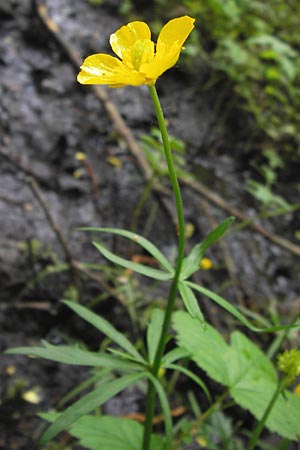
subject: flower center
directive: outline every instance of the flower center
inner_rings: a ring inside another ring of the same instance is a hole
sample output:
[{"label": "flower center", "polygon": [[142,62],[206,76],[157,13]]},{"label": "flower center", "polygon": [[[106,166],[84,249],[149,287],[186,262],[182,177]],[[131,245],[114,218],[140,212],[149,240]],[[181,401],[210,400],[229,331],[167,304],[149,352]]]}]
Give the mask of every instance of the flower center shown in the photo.
[{"label": "flower center", "polygon": [[134,44],[131,48],[131,61],[132,65],[135,70],[139,71],[141,65],[145,63],[150,63],[153,61],[154,57],[154,43],[148,39],[140,39],[136,41],[135,42]]}]

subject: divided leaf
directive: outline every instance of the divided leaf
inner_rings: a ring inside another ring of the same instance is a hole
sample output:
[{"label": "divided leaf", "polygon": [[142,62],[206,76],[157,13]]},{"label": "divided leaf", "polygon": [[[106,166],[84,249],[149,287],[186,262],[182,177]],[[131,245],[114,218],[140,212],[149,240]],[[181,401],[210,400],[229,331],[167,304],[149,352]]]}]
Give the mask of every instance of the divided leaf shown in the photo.
[{"label": "divided leaf", "polygon": [[[212,378],[221,384],[227,386],[231,395],[237,404],[250,411],[257,419],[261,419],[276,389],[278,383],[275,368],[263,352],[244,335],[238,331],[234,331],[231,335],[230,344],[226,343],[221,334],[208,324],[205,331],[201,324],[186,313],[181,311],[174,314],[174,328],[177,333],[178,345],[190,352],[190,358]],[[269,429],[289,439],[297,440],[299,437],[300,399],[294,394],[286,390],[284,394],[280,396],[276,403],[267,420],[266,425]]]},{"label": "divided leaf", "polygon": [[212,300],[217,304],[236,318],[245,326],[249,329],[256,332],[272,332],[282,330],[287,330],[293,328],[299,328],[299,325],[278,325],[270,327],[263,328],[259,328],[255,326],[235,307],[221,296],[208,289],[189,281],[185,281],[185,284],[206,296]]},{"label": "divided leaf", "polygon": [[149,277],[158,280],[164,281],[172,279],[173,273],[168,272],[157,269],[152,268],[139,263],[134,262],[123,258],[113,253],[101,244],[93,241],[93,244],[105,258],[117,265]]},{"label": "divided leaf", "polygon": [[64,301],[64,303],[78,315],[96,328],[131,355],[139,362],[145,363],[144,359],[139,353],[131,342],[127,339],[125,335],[121,333],[115,328],[106,320],[100,316],[94,313],[85,307],[77,303],[69,301]]},{"label": "divided leaf", "polygon": [[145,377],[147,373],[143,372],[139,372],[138,374],[130,374],[109,382],[95,389],[73,404],[64,411],[59,417],[43,434],[40,441],[40,445],[44,445],[62,431],[67,429],[81,417],[93,411],[109,399],[130,385]]},{"label": "divided leaf", "polygon": [[184,282],[179,282],[178,288],[183,301],[186,308],[189,314],[193,317],[199,320],[204,327],[205,325],[205,321],[197,300],[191,288]]},{"label": "divided leaf", "polygon": [[90,227],[88,228],[81,228],[81,230],[93,231],[114,234],[116,234],[120,236],[125,237],[131,240],[142,247],[160,263],[162,267],[163,267],[169,272],[173,274],[174,270],[171,264],[167,259],[155,245],[151,242],[142,236],[132,232],[126,230],[114,228],[94,228]]},{"label": "divided leaf", "polygon": [[[230,349],[220,334],[212,327],[207,324],[205,331],[198,320],[193,319],[190,315],[181,311],[179,311],[173,314],[173,324],[174,328],[177,333],[177,345],[181,348],[185,349],[189,354],[191,359],[198,363],[195,358],[199,356],[199,363],[201,359],[201,365],[200,367],[206,371],[210,377],[222,384],[229,385],[230,379],[228,372],[229,364],[228,365]],[[201,329],[201,334],[199,333],[199,329]]]},{"label": "divided leaf", "polygon": [[234,217],[229,217],[208,234],[208,236],[200,243],[195,245],[188,256],[184,258],[182,268],[181,275],[181,279],[187,279],[189,277],[201,267],[199,265],[207,249],[225,234],[227,230],[234,220]]},{"label": "divided leaf", "polygon": [[44,347],[20,347],[11,349],[5,352],[8,354],[19,354],[36,356],[50,360],[67,364],[100,367],[122,370],[141,370],[142,366],[139,364],[132,361],[124,360],[123,358],[117,357],[103,353],[92,352],[80,349],[81,348],[62,345],[52,345],[43,340]]}]

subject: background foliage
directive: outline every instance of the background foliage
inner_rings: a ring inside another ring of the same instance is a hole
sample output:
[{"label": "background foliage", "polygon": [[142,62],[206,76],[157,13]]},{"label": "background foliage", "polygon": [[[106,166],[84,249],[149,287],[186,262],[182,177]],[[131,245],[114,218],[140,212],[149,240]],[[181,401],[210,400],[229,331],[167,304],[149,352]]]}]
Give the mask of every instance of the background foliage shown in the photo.
[{"label": "background foliage", "polygon": [[[214,86],[225,86],[220,105],[220,114],[235,106],[246,111],[249,115],[250,133],[259,137],[261,151],[270,150],[289,152],[289,158],[295,159],[299,154],[300,146],[298,131],[300,124],[300,63],[299,52],[300,42],[298,14],[300,3],[296,0],[271,0],[267,3],[261,0],[210,0],[204,1],[182,0],[155,0],[151,2],[122,2],[122,10],[128,14],[131,7],[135,6],[139,12],[143,7],[143,17],[147,8],[155,9],[155,17],[163,22],[171,16],[187,13],[196,18],[197,29],[191,37],[185,53],[187,65],[196,72],[199,80],[204,80],[199,67],[199,58],[208,65],[209,73],[205,70],[207,88]],[[157,29],[161,26],[159,22]]]}]

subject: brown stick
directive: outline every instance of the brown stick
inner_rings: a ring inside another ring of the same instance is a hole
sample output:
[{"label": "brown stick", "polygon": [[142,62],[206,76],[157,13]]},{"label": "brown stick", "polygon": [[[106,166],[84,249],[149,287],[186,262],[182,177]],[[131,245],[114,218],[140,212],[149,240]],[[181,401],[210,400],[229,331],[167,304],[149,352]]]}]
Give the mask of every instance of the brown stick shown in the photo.
[{"label": "brown stick", "polygon": [[258,233],[264,236],[278,245],[300,256],[300,247],[284,238],[274,233],[270,232],[260,225],[251,221],[252,220],[248,216],[225,200],[218,194],[210,190],[202,183],[198,181],[191,179],[181,179],[181,182],[196,191],[200,193],[213,203],[230,214],[242,221],[249,222],[249,228]]},{"label": "brown stick", "polygon": [[79,280],[79,275],[83,275],[97,283],[101,288],[117,299],[124,304],[125,301],[123,297],[119,294],[107,283],[98,275],[95,274],[91,271],[89,269],[85,268],[83,264],[75,260],[70,250],[64,235],[61,229],[58,224],[55,220],[47,203],[39,188],[38,183],[32,177],[28,177],[29,185],[34,195],[38,201],[42,208],[49,223],[57,238],[57,239],[61,246],[65,255],[66,260],[70,267],[72,278],[74,283],[78,288]]},{"label": "brown stick", "polygon": [[42,208],[47,219],[50,225],[58,240],[65,255],[66,260],[70,267],[71,272],[74,285],[78,287],[78,276],[76,267],[74,264],[74,258],[69,248],[66,240],[59,226],[55,220],[45,199],[41,192],[37,182],[34,178],[28,177],[27,179],[30,187],[34,195]]}]

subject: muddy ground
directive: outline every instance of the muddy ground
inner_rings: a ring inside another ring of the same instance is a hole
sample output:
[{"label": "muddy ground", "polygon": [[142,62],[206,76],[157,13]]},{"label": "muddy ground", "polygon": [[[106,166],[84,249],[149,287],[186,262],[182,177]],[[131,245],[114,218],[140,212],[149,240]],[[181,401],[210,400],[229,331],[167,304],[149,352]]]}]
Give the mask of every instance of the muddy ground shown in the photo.
[{"label": "muddy ground", "polygon": [[[0,4],[1,142],[0,165],[0,281],[0,350],[19,345],[37,344],[42,338],[56,344],[73,338],[97,349],[99,336],[73,316],[59,301],[74,294],[72,272],[57,269],[69,259],[38,198],[40,194],[67,244],[71,257],[80,262],[103,262],[90,243],[90,235],[75,230],[84,226],[112,226],[131,228],[135,217],[135,229],[153,239],[168,255],[175,251],[176,236],[170,215],[162,205],[158,195],[152,192],[142,207],[137,208],[145,189],[145,178],[133,155],[108,115],[103,104],[91,89],[78,84],[70,50],[85,56],[91,53],[109,51],[108,36],[124,22],[118,11],[118,2],[111,0],[97,7],[84,0],[47,0],[42,4],[24,0],[10,0]],[[220,87],[208,90],[202,89],[208,70],[201,61],[196,64],[192,74],[187,74],[183,67],[176,67],[164,76],[157,85],[172,134],[187,144],[186,165],[208,188],[250,217],[257,215],[259,206],[244,188],[247,179],[258,177],[251,162],[259,151],[259,137],[248,134],[249,116],[234,108],[225,116],[219,115],[220,95],[226,103],[226,93]],[[300,299],[299,272],[299,256],[247,226],[227,237],[225,247],[218,247],[209,252],[215,268],[200,279],[205,285],[220,292],[231,301],[269,316],[271,307],[286,322],[299,310]],[[0,449],[34,450],[44,425],[34,414],[54,406],[74,387],[88,376],[88,370],[20,357],[1,356]],[[105,90],[137,140],[156,123],[147,89],[143,87]],[[183,190],[186,220],[195,227],[189,246],[206,235],[212,225],[224,219],[229,213],[198,193],[185,186]],[[129,309],[111,294],[102,301],[95,301],[96,309],[124,331],[131,326]],[[270,233],[276,233],[292,241],[299,226],[299,211],[259,222]],[[277,190],[291,203],[299,201],[299,183],[296,166],[287,166]],[[108,403],[106,411],[126,414],[139,411],[142,407],[138,394],[134,391]],[[104,292],[98,282],[87,277],[80,284],[80,301],[87,305]],[[122,241],[105,237],[106,242],[125,256],[130,256]],[[61,441],[64,448],[78,448],[63,434]],[[24,392],[38,392],[36,404],[29,402]],[[206,311],[217,324],[225,325],[218,318],[206,305]],[[49,266],[58,270],[39,278]],[[86,154],[85,162],[76,158],[77,152]]]}]

